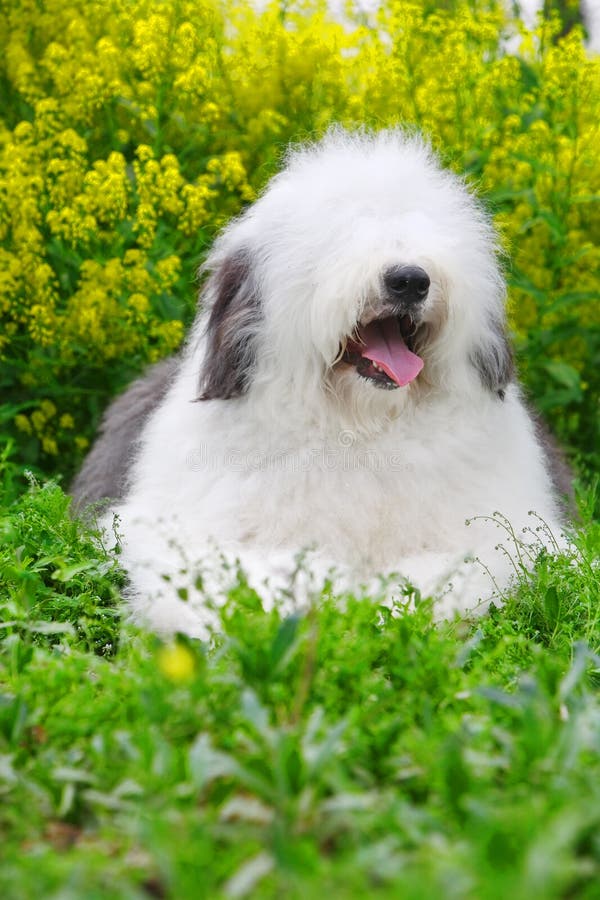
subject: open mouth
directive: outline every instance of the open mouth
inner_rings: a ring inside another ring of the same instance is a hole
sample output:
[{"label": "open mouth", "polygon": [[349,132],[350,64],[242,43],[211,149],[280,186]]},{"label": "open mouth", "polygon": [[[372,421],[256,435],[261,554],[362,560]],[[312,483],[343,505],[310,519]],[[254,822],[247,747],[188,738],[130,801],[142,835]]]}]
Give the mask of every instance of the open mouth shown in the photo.
[{"label": "open mouth", "polygon": [[405,386],[414,380],[423,368],[424,362],[413,350],[415,334],[417,326],[409,314],[379,318],[365,325],[358,326],[354,335],[348,339],[341,360],[354,367],[361,377],[384,389],[394,389]]}]

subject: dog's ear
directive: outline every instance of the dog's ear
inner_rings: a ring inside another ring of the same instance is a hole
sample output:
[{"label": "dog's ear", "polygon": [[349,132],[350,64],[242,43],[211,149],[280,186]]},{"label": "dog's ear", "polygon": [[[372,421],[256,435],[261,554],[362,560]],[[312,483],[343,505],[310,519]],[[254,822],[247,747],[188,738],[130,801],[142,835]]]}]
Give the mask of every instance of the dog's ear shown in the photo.
[{"label": "dog's ear", "polygon": [[225,258],[209,279],[204,292],[204,300],[210,308],[206,330],[206,350],[200,377],[200,400],[229,399],[243,394],[249,385],[256,358],[255,341],[260,322],[261,312],[258,292],[254,280],[249,251],[240,250]]},{"label": "dog's ear", "polygon": [[486,337],[472,352],[470,356],[471,362],[478,373],[484,387],[498,395],[500,399],[504,400],[506,387],[514,377],[515,373],[513,354],[504,321],[498,318],[490,318],[488,325],[488,332]]}]

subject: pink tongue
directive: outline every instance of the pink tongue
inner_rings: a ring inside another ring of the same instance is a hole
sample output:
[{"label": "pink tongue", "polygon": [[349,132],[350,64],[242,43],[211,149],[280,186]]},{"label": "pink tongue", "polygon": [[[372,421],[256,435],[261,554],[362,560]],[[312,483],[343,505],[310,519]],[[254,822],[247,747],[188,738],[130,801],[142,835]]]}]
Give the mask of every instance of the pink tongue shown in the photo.
[{"label": "pink tongue", "polygon": [[404,386],[416,378],[422,369],[424,364],[421,358],[409,350],[401,335],[399,324],[395,317],[373,322],[361,329],[360,334],[363,344],[360,348],[361,356],[374,362],[394,381],[400,386]]}]

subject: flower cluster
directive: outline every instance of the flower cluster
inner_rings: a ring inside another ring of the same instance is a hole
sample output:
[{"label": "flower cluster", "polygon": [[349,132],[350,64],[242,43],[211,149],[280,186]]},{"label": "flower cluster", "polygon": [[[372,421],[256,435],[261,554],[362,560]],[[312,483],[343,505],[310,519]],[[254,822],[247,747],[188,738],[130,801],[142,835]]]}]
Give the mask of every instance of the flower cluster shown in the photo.
[{"label": "flower cluster", "polygon": [[103,403],[147,363],[175,350],[194,307],[194,274],[215,231],[255,195],[275,168],[286,142],[320,134],[332,121],[379,126],[398,123],[421,129],[451,165],[471,178],[489,199],[510,256],[511,322],[523,349],[521,367],[542,408],[556,417],[564,436],[588,451],[596,438],[583,422],[591,420],[598,387],[600,258],[599,144],[600,59],[588,56],[578,29],[565,34],[557,18],[541,20],[536,30],[528,33],[500,0],[458,0],[442,6],[418,0],[384,0],[373,14],[345,12],[338,22],[324,12],[320,0],[302,0],[257,11],[254,4],[208,0],[48,0],[41,6],[28,0],[14,0],[0,9],[0,64],[4,92],[0,136],[0,378],[9,407],[12,432],[26,460],[70,469],[90,438]]}]

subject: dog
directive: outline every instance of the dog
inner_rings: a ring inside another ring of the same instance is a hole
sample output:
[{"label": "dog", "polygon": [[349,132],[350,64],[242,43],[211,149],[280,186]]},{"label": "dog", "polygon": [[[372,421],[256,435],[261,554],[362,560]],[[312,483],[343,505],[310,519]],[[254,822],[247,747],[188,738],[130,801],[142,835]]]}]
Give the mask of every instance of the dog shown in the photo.
[{"label": "dog", "polygon": [[432,597],[437,618],[485,610],[492,599],[501,600],[523,558],[532,561],[542,545],[551,549],[565,522],[560,496],[568,491],[569,473],[525,405],[515,372],[505,321],[505,283],[499,263],[498,241],[488,216],[461,178],[443,168],[424,139],[399,129],[351,132],[333,127],[321,141],[289,150],[284,166],[256,202],[225,228],[208,254],[198,314],[182,354],[155,367],[110,406],[97,441],[71,490],[79,508],[111,498],[101,523],[109,536],[115,529],[130,585],[127,597],[132,620],[166,635],[178,631],[204,638],[233,580],[242,573],[268,604],[282,598],[295,609],[327,583],[332,591],[385,586],[386,596],[408,597],[412,591]]}]

